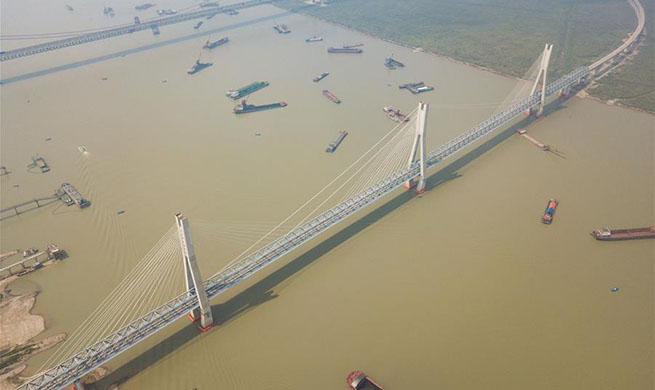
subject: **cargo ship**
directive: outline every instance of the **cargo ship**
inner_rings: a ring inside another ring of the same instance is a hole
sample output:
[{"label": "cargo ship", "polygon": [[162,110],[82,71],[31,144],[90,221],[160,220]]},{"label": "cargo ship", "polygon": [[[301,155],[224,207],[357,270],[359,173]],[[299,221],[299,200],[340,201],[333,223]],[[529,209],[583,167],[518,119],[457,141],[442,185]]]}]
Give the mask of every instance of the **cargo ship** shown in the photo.
[{"label": "cargo ship", "polygon": [[242,114],[260,111],[278,108],[286,107],[288,103],[284,102],[280,102],[257,106],[258,105],[247,104],[246,100],[242,100],[241,104],[234,107],[234,114]]},{"label": "cargo ship", "polygon": [[225,37],[213,42],[210,42],[208,39],[205,45],[202,47],[205,49],[213,49],[230,41],[228,37]]},{"label": "cargo ship", "polygon": [[347,376],[346,381],[350,389],[355,390],[383,390],[383,388],[364,373],[360,371],[354,371]]},{"label": "cargo ship", "polygon": [[547,204],[544,214],[541,219],[541,222],[545,224],[551,224],[553,220],[554,214],[559,202],[555,199],[550,199]]},{"label": "cargo ship", "polygon": [[324,41],[322,37],[313,36],[313,37],[306,38],[305,41],[306,42],[308,43]]},{"label": "cargo ship", "polygon": [[425,85],[424,82],[420,81],[420,82],[409,83],[401,84],[399,85],[399,89],[406,89],[419,88],[424,86]]},{"label": "cargo ship", "polygon": [[204,22],[203,21],[198,21],[200,22],[197,22],[196,26],[195,24],[193,28],[197,30],[202,26]]},{"label": "cargo ship", "polygon": [[273,28],[280,34],[287,34],[291,32],[291,30],[286,25],[282,24],[283,25],[278,25],[276,24]]},{"label": "cargo ship", "polygon": [[329,53],[349,53],[356,54],[363,53],[363,50],[358,48],[346,48],[348,47],[337,48],[331,47],[327,49],[328,54]]},{"label": "cargo ship", "polygon": [[385,58],[385,66],[389,68],[390,69],[394,69],[397,67],[402,67],[406,66],[402,63],[394,59],[393,54],[390,56]]},{"label": "cargo ship", "polygon": [[339,98],[328,90],[323,90],[322,92],[325,97],[326,97],[333,102],[337,104],[340,104],[341,102]]},{"label": "cargo ship", "polygon": [[389,106],[383,108],[389,118],[397,122],[404,122],[409,121],[409,117],[403,114],[401,114],[400,110],[393,109],[393,107]]},{"label": "cargo ship", "polygon": [[226,96],[236,100],[255,92],[269,85],[268,81],[256,81],[248,85],[235,90],[233,89],[227,91]]},{"label": "cargo ship", "polygon": [[650,226],[650,227],[626,229],[615,229],[603,228],[595,230],[590,233],[596,240],[607,241],[612,241],[627,240],[640,239],[655,238],[655,226]]},{"label": "cargo ship", "polygon": [[219,5],[220,4],[216,1],[211,1],[209,2],[202,2],[202,3],[198,5],[202,8],[218,7]]},{"label": "cargo ship", "polygon": [[323,73],[317,76],[313,79],[313,82],[318,82],[320,81],[329,75],[328,71]]},{"label": "cargo ship", "polygon": [[191,75],[196,73],[204,69],[213,65],[212,63],[201,63],[198,59],[191,69],[189,69],[187,73]]},{"label": "cargo ship", "polygon": [[330,143],[326,149],[326,152],[331,153],[333,153],[348,134],[346,131],[341,131],[335,139]]}]

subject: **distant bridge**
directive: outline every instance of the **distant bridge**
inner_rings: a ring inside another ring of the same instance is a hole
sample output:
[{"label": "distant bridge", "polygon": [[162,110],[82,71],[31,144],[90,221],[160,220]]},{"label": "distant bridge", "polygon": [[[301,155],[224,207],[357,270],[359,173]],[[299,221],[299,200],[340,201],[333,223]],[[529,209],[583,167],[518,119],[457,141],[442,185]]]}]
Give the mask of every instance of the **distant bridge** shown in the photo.
[{"label": "distant bridge", "polygon": [[5,61],[27,56],[78,45],[99,40],[110,38],[156,27],[178,23],[199,18],[212,16],[221,13],[227,13],[231,11],[253,7],[265,4],[269,4],[280,0],[250,0],[245,2],[219,7],[212,7],[194,12],[182,13],[172,16],[154,19],[141,22],[141,23],[107,29],[95,32],[88,33],[73,37],[16,49],[3,52],[0,55],[0,61]]}]

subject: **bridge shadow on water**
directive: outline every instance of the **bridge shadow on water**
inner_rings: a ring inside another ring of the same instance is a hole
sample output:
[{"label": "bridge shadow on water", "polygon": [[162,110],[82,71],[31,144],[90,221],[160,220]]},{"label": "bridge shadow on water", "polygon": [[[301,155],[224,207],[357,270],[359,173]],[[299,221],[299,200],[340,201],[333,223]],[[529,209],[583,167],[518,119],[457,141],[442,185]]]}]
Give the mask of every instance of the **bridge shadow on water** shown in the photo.
[{"label": "bridge shadow on water", "polygon": [[[0,85],[13,83],[67,70],[68,70],[125,56],[166,46],[177,43],[206,36],[217,33],[224,32],[251,25],[257,24],[262,22],[275,20],[281,17],[290,15],[298,11],[308,7],[312,7],[312,5],[305,5],[266,16],[227,25],[167,40],[141,46],[87,59],[32,72],[9,77],[5,79],[0,79]],[[143,30],[144,33],[150,30]]]},{"label": "bridge shadow on water", "polygon": [[[325,254],[416,197],[413,192],[406,190],[343,228],[311,249],[298,256],[235,296],[223,303],[212,305],[212,313],[218,326],[209,332],[220,332],[220,327],[246,312],[279,296],[272,290],[281,283],[313,263]],[[103,390],[115,384],[123,383],[175,351],[193,339],[202,335],[193,323],[188,325],[154,346],[92,385],[90,389]],[[527,126],[535,120],[532,116],[521,120],[495,135],[428,177],[426,181],[426,188],[431,191],[448,182],[460,177],[459,170],[486,152],[512,136],[519,129]],[[564,108],[563,99],[557,99],[545,108],[544,116]]]}]

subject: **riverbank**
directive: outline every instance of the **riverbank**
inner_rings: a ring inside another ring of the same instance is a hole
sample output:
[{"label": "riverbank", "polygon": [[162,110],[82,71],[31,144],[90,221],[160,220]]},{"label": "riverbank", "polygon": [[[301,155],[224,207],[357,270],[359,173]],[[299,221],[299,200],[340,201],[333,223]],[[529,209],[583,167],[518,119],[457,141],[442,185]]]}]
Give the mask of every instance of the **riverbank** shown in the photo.
[{"label": "riverbank", "polygon": [[[300,13],[383,40],[410,48],[421,47],[426,52],[507,77],[519,78],[529,66],[530,59],[536,57],[544,42],[555,42],[555,49],[551,60],[549,77],[553,79],[579,66],[589,64],[617,46],[632,31],[635,15],[628,3],[621,1],[583,5],[565,1],[555,6],[538,6],[545,9],[530,9],[520,2],[514,7],[507,7],[502,4],[465,4],[444,0],[429,2],[422,0],[412,0],[402,4],[382,2],[368,8],[366,2],[356,4],[346,1],[337,1],[327,7],[303,8]],[[613,68],[600,87],[589,92],[595,97],[612,104],[654,112],[655,83],[653,79],[654,65],[650,53],[655,38],[650,33],[640,45],[642,54]],[[647,18],[646,31],[652,30],[652,5],[645,4]],[[286,9],[293,9],[300,3],[295,0],[287,0],[276,5]],[[385,12],[369,12],[372,9],[381,9]],[[563,28],[553,28],[563,24]]]},{"label": "riverbank", "polygon": [[50,348],[58,344],[66,339],[66,333],[62,333],[37,341],[30,341],[46,329],[45,321],[42,316],[32,314],[31,311],[35,303],[39,291],[22,295],[12,295],[8,287],[10,283],[16,280],[16,275],[0,281],[0,390],[13,390],[21,381],[19,376],[26,368],[25,362],[33,355]]}]

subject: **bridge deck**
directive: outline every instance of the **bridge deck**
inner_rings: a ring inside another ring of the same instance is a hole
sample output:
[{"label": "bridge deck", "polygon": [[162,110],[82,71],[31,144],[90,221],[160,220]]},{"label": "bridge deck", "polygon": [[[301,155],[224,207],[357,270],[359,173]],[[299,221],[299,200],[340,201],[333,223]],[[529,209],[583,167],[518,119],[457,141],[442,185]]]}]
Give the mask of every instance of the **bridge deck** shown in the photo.
[{"label": "bridge deck", "polygon": [[[338,204],[329,210],[309,221],[229,267],[214,275],[203,283],[210,298],[220,294],[232,286],[247,278],[292,250],[302,245],[339,222],[396,189],[409,180],[419,176],[419,164],[415,163],[394,173],[358,194]],[[55,390],[72,383],[85,374],[155,333],[160,329],[186,315],[189,311],[198,307],[195,290],[191,289],[178,296],[147,314],[55,366],[33,377],[19,388],[23,390]],[[427,155],[427,166],[433,166],[448,158],[485,135],[521,115],[527,110],[538,105],[541,97],[540,92],[530,96],[456,137]],[[548,85],[546,89],[546,96],[578,83],[590,74],[589,67],[581,67]]]},{"label": "bridge deck", "polygon": [[195,19],[246,8],[272,3],[279,0],[250,0],[245,2],[219,7],[214,7],[193,12],[183,13],[177,15],[144,21],[139,24],[134,24],[112,28],[68,38],[45,43],[7,51],[0,54],[0,61],[5,61],[36,54],[109,38],[166,25],[173,24]]}]

